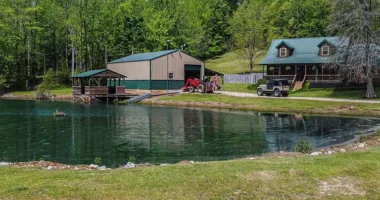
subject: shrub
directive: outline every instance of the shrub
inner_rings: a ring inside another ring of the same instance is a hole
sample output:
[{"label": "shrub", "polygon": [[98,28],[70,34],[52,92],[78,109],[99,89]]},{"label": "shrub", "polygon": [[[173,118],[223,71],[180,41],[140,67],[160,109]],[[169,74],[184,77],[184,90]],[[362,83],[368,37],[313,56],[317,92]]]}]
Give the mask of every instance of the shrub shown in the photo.
[{"label": "shrub", "polygon": [[43,80],[41,84],[39,85],[38,90],[39,93],[43,94],[48,93],[46,94],[50,95],[50,90],[54,89],[55,88],[59,87],[59,86],[55,78],[55,75],[52,69],[49,69],[47,73],[43,76]]},{"label": "shrub", "polygon": [[96,157],[94,160],[94,162],[96,165],[100,165],[102,163],[102,159],[100,157]]},{"label": "shrub", "polygon": [[252,84],[247,86],[247,89],[250,90],[257,90],[257,89],[259,85],[266,84],[267,80],[265,79],[259,79],[256,84]]},{"label": "shrub", "polygon": [[298,143],[295,146],[295,150],[296,152],[305,153],[311,153],[313,149],[313,148],[309,142],[309,141],[301,139],[300,139]]},{"label": "shrub", "polygon": [[367,139],[367,137],[362,134],[361,134],[359,138],[359,142],[362,143],[366,141]]},{"label": "shrub", "polygon": [[130,156],[128,161],[132,163],[136,163],[136,157],[134,156]]},{"label": "shrub", "polygon": [[57,83],[60,85],[64,85],[67,86],[71,85],[72,82],[71,77],[71,71],[67,68],[63,68],[65,69],[62,69],[56,72],[56,75],[55,75]]},{"label": "shrub", "polygon": [[256,84],[259,85],[266,84],[267,82],[267,80],[265,79],[259,79]]},{"label": "shrub", "polygon": [[290,66],[286,66],[285,69],[286,71],[290,71],[291,69],[291,67]]},{"label": "shrub", "polygon": [[380,136],[380,128],[378,131],[377,129],[376,136]]}]

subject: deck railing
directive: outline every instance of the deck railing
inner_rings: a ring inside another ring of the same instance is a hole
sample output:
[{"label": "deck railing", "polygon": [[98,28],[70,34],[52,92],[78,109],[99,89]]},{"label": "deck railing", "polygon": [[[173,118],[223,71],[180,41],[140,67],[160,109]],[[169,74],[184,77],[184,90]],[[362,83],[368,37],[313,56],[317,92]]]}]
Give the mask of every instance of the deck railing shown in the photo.
[{"label": "deck railing", "polygon": [[268,75],[265,77],[269,80],[276,79],[281,79],[294,80],[292,79],[296,76],[294,75]]},{"label": "deck railing", "polygon": [[339,81],[341,80],[339,75],[307,75],[306,80],[309,81]]},{"label": "deck railing", "polygon": [[294,77],[292,81],[291,86],[290,88],[294,88],[294,87],[296,80],[297,75],[294,75]]}]

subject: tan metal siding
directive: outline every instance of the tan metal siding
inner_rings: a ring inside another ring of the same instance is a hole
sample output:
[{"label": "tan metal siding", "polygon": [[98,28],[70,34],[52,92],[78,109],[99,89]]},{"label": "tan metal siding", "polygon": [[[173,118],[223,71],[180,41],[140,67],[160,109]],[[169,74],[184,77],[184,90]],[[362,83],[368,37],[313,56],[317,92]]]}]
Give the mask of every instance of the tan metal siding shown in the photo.
[{"label": "tan metal siding", "polygon": [[187,65],[201,65],[202,69],[201,70],[202,76],[204,73],[204,63],[181,52],[174,52],[174,53],[152,60],[152,80],[167,80],[168,77],[168,73],[173,73],[174,76],[172,80],[184,80],[184,66]]},{"label": "tan metal siding", "polygon": [[138,62],[134,62],[116,63],[109,63],[107,68],[111,70],[121,74],[127,76],[127,80],[149,80],[150,78],[150,61],[142,61]]}]

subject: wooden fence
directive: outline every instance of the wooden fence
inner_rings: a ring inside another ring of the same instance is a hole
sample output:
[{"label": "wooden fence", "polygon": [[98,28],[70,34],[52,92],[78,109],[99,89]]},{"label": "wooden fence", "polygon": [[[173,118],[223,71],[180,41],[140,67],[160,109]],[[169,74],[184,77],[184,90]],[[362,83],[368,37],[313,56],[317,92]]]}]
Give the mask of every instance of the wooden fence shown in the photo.
[{"label": "wooden fence", "polygon": [[258,80],[263,78],[268,74],[264,73],[253,73],[251,74],[225,74],[223,79],[224,83],[240,83],[253,84],[257,83]]}]

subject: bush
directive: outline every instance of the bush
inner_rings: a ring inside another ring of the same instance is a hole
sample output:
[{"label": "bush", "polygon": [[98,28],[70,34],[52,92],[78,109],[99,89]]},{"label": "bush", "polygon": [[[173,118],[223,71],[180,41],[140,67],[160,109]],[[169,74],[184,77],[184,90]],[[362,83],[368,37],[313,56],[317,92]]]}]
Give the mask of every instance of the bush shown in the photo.
[{"label": "bush", "polygon": [[295,146],[295,150],[296,152],[305,153],[311,153],[313,149],[309,142],[309,141],[301,139],[300,139],[298,143]]},{"label": "bush", "polygon": [[361,134],[359,138],[359,142],[362,143],[366,141],[367,139],[367,137],[365,135]]},{"label": "bush", "polygon": [[43,76],[43,80],[42,82],[38,87],[38,92],[42,94],[48,93],[46,94],[50,95],[50,91],[55,88],[59,87],[59,85],[56,80],[55,75],[52,69],[49,69],[47,73]]},{"label": "bush", "polygon": [[247,86],[247,89],[250,90],[257,90],[257,89],[259,85],[266,84],[267,80],[265,79],[259,79],[256,84],[252,84]]},{"label": "bush", "polygon": [[136,163],[136,157],[134,156],[130,156],[128,161],[132,163]]},{"label": "bush", "polygon": [[94,160],[94,162],[96,165],[100,165],[102,163],[102,159],[100,157],[96,157]]},{"label": "bush", "polygon": [[267,82],[267,80],[265,79],[259,79],[256,84],[259,85],[266,84]]},{"label": "bush", "polygon": [[64,68],[64,69],[57,71],[55,76],[56,78],[57,83],[60,85],[70,86],[72,82],[71,77],[71,72],[68,68]]}]

